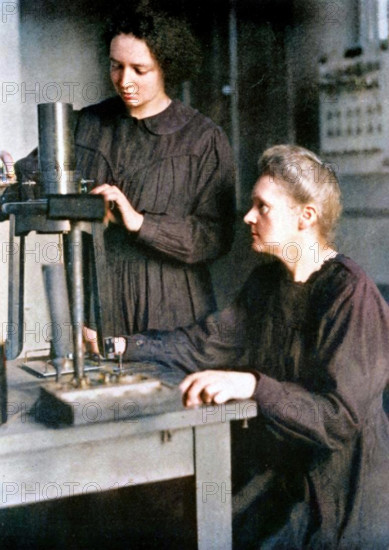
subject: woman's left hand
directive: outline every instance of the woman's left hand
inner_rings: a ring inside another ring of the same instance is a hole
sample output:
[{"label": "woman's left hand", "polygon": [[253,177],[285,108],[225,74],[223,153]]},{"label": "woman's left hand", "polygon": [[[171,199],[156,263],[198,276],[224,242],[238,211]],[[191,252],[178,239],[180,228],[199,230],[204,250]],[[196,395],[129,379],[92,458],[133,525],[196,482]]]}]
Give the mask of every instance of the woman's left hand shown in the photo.
[{"label": "woman's left hand", "polygon": [[91,194],[101,194],[104,198],[106,206],[106,214],[105,221],[116,223],[121,223],[131,232],[138,232],[142,225],[144,216],[136,211],[123,193],[115,185],[103,184],[92,189]]},{"label": "woman's left hand", "polygon": [[220,404],[232,399],[248,399],[252,397],[257,384],[257,378],[251,373],[241,372],[210,370],[209,370],[188,375],[180,385],[180,388],[183,393],[183,399],[185,406],[194,406],[206,403],[213,403]]}]

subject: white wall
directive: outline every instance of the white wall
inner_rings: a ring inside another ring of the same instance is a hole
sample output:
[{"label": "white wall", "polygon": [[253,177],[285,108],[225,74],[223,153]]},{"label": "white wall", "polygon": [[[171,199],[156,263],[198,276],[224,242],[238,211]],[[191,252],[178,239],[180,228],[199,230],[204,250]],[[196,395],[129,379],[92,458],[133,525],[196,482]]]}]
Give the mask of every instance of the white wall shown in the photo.
[{"label": "white wall", "polygon": [[[11,91],[15,90],[20,77],[19,18],[19,12],[17,3],[3,2],[0,6],[1,15],[0,26],[1,37],[0,46],[1,99],[0,106],[0,150],[3,149],[15,152],[15,155],[21,155],[24,149],[23,144],[23,136],[21,120],[21,104],[16,94],[11,95]],[[8,263],[5,251],[8,239],[8,222],[2,222],[0,226],[1,258],[0,265],[0,320],[1,324],[0,341],[3,335],[4,324],[7,318]]]},{"label": "white wall", "polygon": [[[7,9],[13,13],[3,17],[0,51],[0,72],[2,80],[2,100],[0,106],[0,148],[10,151],[15,159],[23,157],[37,145],[37,104],[55,100],[73,103],[75,109],[99,101],[112,93],[108,85],[108,70],[101,70],[102,60],[105,56],[100,43],[100,29],[93,17],[86,18],[77,13],[77,6],[73,5],[67,8],[62,5],[50,13],[44,9],[45,2],[1,3],[0,8],[9,3]],[[58,235],[39,235],[31,232],[27,239],[25,298],[25,316],[26,328],[34,333],[27,335],[25,349],[40,348],[44,345],[45,326],[48,322],[48,313],[42,285],[41,264],[53,262],[58,241]],[[3,331],[7,320],[8,259],[5,250],[9,239],[8,222],[0,223],[0,235],[2,250],[0,265],[0,322]]]}]

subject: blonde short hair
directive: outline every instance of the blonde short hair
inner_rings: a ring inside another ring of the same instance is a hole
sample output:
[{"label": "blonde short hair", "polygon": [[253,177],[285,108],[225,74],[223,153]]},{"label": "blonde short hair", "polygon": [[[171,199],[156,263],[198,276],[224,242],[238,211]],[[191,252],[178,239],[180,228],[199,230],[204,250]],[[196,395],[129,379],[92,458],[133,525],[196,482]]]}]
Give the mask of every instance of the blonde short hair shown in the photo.
[{"label": "blonde short hair", "polygon": [[273,178],[275,183],[281,186],[294,200],[298,204],[314,203],[318,210],[318,217],[319,229],[321,236],[327,239],[332,239],[342,210],[341,199],[341,193],[338,180],[334,170],[330,165],[321,161],[319,157],[312,152],[302,147],[294,145],[276,145],[266,150],[258,161],[259,177],[267,175]]}]

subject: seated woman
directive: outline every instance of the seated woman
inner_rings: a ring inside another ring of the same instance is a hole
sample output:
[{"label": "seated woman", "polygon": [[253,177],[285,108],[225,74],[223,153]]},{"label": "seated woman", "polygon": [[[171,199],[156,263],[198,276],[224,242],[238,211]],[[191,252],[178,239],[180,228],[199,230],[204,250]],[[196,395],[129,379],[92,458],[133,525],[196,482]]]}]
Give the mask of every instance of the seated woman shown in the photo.
[{"label": "seated woman", "polygon": [[235,481],[245,473],[261,481],[256,496],[248,498],[247,517],[236,519],[238,548],[387,549],[389,544],[389,423],[383,408],[383,392],[389,381],[389,308],[368,276],[350,259],[336,252],[330,240],[341,210],[339,186],[335,174],[311,152],[296,146],[279,145],[267,150],[259,161],[260,176],[253,189],[253,206],[244,219],[251,229],[254,249],[268,259],[253,271],[233,305],[195,325],[170,332],[154,332],[126,337],[117,343],[124,348],[124,357],[133,360],[157,359],[169,367],[179,367],[189,374],[181,384],[186,406],[195,406],[205,403],[223,403],[231,399],[254,398],[258,405],[258,417],[250,423],[244,447],[250,447],[250,457],[241,447],[237,449],[239,469]]}]

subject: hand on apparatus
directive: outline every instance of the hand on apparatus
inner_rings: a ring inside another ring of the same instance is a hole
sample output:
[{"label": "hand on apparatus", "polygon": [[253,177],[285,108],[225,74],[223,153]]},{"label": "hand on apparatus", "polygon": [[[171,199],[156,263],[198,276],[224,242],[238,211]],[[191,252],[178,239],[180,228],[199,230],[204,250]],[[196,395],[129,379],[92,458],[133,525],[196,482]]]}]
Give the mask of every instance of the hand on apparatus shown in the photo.
[{"label": "hand on apparatus", "polygon": [[144,216],[136,211],[128,200],[118,187],[107,184],[103,184],[92,189],[91,194],[103,194],[106,206],[106,215],[105,222],[121,223],[131,232],[138,232],[142,225]]},{"label": "hand on apparatus", "polygon": [[11,154],[4,150],[0,150],[0,160],[3,164],[5,168],[5,174],[10,183],[12,183],[15,179],[14,165],[14,161],[11,155]]},{"label": "hand on apparatus", "polygon": [[[94,330],[84,325],[83,330],[83,336],[85,351],[91,354],[100,355],[100,351],[98,345],[97,332]],[[115,337],[115,354],[119,355],[123,354],[126,348],[126,339],[123,337]]]},{"label": "hand on apparatus", "polygon": [[248,399],[252,397],[257,384],[257,379],[253,373],[213,370],[208,370],[188,375],[180,385],[180,388],[183,393],[183,399],[184,405],[188,407],[193,406],[200,405],[204,403],[211,403],[220,404],[232,399]]},{"label": "hand on apparatus", "polygon": [[92,354],[99,355],[99,351],[97,337],[97,332],[94,330],[88,327],[84,326],[83,329],[83,338],[85,349],[88,353]]}]

